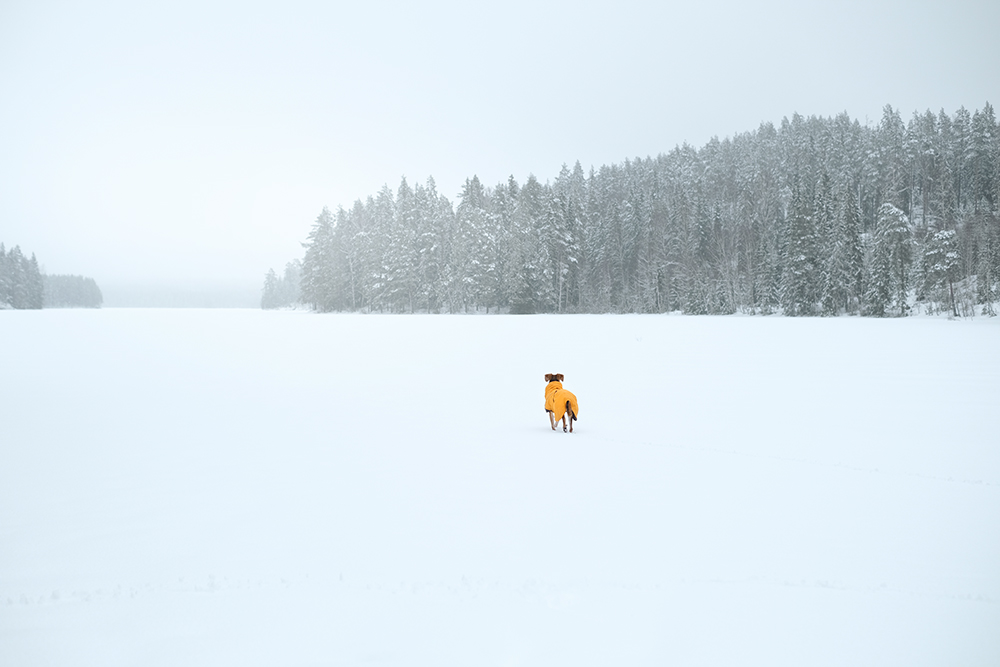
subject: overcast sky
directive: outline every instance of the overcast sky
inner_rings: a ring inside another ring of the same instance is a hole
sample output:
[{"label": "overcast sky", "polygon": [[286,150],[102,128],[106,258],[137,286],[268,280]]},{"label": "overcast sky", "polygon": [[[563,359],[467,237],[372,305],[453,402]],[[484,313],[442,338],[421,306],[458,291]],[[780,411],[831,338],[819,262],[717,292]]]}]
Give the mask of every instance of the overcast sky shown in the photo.
[{"label": "overcast sky", "polygon": [[533,173],[544,182],[578,159],[586,169],[742,132],[796,113],[827,116],[842,112],[876,123],[887,102],[903,112],[980,107],[1000,102],[1000,1],[880,2],[503,2],[474,5],[467,2],[160,2],[63,2],[0,0],[0,241],[36,254],[48,272],[90,275],[102,285],[260,286],[265,272],[303,254],[300,245],[323,206],[347,206],[387,185],[436,179],[439,191],[454,200],[465,178],[476,174],[488,185]]}]

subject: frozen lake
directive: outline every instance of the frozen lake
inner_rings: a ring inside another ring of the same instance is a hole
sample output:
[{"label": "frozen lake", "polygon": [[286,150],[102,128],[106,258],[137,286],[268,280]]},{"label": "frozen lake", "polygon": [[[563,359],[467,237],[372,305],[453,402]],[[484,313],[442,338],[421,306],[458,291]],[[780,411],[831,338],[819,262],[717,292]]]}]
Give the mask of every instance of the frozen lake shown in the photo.
[{"label": "frozen lake", "polygon": [[[1000,320],[621,316],[362,316],[243,310],[104,310],[0,311],[0,664],[7,665],[886,665],[996,666],[1000,655]],[[577,433],[551,432],[543,407],[544,373],[561,373],[581,404]]]}]

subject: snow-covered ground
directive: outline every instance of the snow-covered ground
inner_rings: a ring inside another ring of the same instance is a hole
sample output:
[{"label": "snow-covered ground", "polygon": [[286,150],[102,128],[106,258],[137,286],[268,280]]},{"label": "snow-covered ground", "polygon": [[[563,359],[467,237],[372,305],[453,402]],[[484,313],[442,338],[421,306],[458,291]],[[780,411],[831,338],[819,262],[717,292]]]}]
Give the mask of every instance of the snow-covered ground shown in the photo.
[{"label": "snow-covered ground", "polygon": [[[769,665],[1000,665],[1000,320],[629,316],[356,316],[246,310],[104,310],[9,311],[0,317],[0,665]],[[543,407],[544,373],[561,372],[581,403],[575,434],[550,431]]]}]

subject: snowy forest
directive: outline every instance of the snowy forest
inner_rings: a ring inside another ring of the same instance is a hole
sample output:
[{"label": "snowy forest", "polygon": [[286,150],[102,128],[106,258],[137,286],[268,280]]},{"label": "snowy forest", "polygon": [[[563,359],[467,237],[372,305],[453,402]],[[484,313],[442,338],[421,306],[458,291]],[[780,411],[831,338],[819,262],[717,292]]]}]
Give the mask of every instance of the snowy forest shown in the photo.
[{"label": "snowy forest", "polygon": [[905,123],[900,112],[887,105],[878,124],[864,125],[844,113],[832,118],[794,116],[730,138],[712,140],[699,149],[684,144],[665,154],[584,171],[579,162],[544,184],[532,175],[521,185],[512,178],[489,188],[474,176],[466,181],[455,205],[437,191],[433,178],[411,186],[404,177],[396,192],[387,187],[348,209],[322,210],[309,235],[301,268],[301,300],[319,311],[412,312],[488,312],[757,314],[901,316],[914,311],[964,316],[995,313],[1000,277],[1000,136],[993,108],[987,103],[981,110],[915,114]]},{"label": "snowy forest", "polygon": [[15,246],[8,252],[0,242],[0,309],[36,309],[58,307],[100,307],[103,302],[102,294],[94,279],[80,276],[60,275],[44,275],[33,252],[29,259],[24,255],[19,246]]},{"label": "snowy forest", "polygon": [[29,258],[24,255],[19,246],[15,246],[8,252],[0,242],[0,309],[41,309],[44,304],[44,283],[39,264],[34,254]]},{"label": "snowy forest", "polygon": [[80,307],[97,308],[103,304],[103,295],[94,279],[76,275],[43,275],[44,295],[44,308]]},{"label": "snowy forest", "polygon": [[300,297],[301,263],[298,259],[286,264],[283,276],[278,276],[272,268],[266,275],[262,292],[261,305],[262,309],[275,309],[290,306],[299,301]]}]

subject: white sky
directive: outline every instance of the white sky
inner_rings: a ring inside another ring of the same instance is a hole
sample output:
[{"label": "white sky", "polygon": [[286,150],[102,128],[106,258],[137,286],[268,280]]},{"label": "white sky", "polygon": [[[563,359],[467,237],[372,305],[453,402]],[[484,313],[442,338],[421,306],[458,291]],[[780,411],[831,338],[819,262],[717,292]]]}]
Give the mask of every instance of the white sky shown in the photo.
[{"label": "white sky", "polygon": [[323,206],[347,205],[405,177],[412,183],[434,175],[440,192],[454,200],[465,178],[477,173],[487,185],[533,173],[543,181],[554,177],[563,163],[593,166],[664,152],[685,141],[700,146],[712,136],[732,135],[797,112],[827,116],[841,112],[876,123],[886,102],[904,112],[1000,104],[1000,2],[966,0],[931,2],[555,2],[508,2],[473,5],[467,2],[160,2],[63,2],[0,0],[0,241],[36,254],[48,272],[90,275],[100,284],[260,286],[265,272],[303,254],[300,245]]}]

